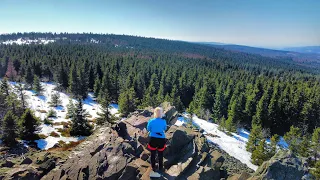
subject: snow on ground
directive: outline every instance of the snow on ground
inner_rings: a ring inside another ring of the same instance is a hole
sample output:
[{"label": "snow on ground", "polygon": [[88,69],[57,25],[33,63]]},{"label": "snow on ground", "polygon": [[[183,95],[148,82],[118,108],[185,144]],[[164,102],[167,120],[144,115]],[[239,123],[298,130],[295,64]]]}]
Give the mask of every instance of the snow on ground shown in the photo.
[{"label": "snow on ground", "polygon": [[[245,131],[240,131],[241,136],[233,133],[233,137],[229,136],[223,132],[219,130],[218,129],[218,125],[198,118],[198,117],[194,116],[193,119],[193,124],[203,129],[206,132],[203,134],[213,134],[219,136],[217,137],[213,137],[208,135],[206,136],[208,140],[209,141],[216,144],[230,155],[244,163],[250,168],[254,170],[255,170],[259,167],[255,165],[253,165],[250,161],[251,157],[251,153],[247,152],[245,147],[246,145],[247,139],[249,132]],[[183,118],[185,117],[180,117],[177,122],[176,125],[180,126],[187,121]],[[186,114],[183,115],[186,116]]]},{"label": "snow on ground", "polygon": [[[193,124],[201,128],[206,132],[202,133],[205,134],[207,138],[209,142],[215,143],[216,144],[230,155],[244,163],[250,168],[254,170],[255,170],[259,167],[251,163],[251,153],[246,151],[246,142],[247,144],[249,138],[250,132],[244,129],[238,129],[238,133],[232,133],[231,132],[232,136],[230,136],[223,132],[218,129],[218,125],[201,119],[196,116],[193,116],[192,121]],[[184,123],[188,123],[189,116],[186,112],[185,114],[184,112],[183,117],[179,117],[175,125],[180,126],[184,124]],[[278,146],[283,148],[287,148],[288,146],[287,144],[281,136]],[[219,137],[214,137],[207,135],[206,134],[213,134],[218,136]],[[270,142],[269,138],[267,141],[269,141]]]},{"label": "snow on ground", "polygon": [[[70,119],[66,119],[67,110],[67,106],[69,103],[69,95],[65,93],[59,92],[60,98],[62,102],[61,106],[55,107],[50,107],[51,95],[57,92],[55,89],[56,85],[52,83],[41,83],[44,90],[41,96],[36,96],[36,93],[32,90],[28,90],[24,91],[25,95],[27,96],[26,100],[28,104],[28,107],[34,111],[36,116],[40,118],[42,121],[42,123],[39,128],[38,134],[42,134],[48,136],[46,139],[41,139],[36,141],[40,149],[48,149],[52,147],[61,140],[67,143],[73,141],[77,141],[84,137],[63,137],[59,131],[57,130],[63,128],[63,125],[59,124],[59,123],[64,122],[70,122]],[[83,102],[83,107],[89,115],[88,120],[93,120],[98,117],[98,113],[101,112],[100,105],[96,102],[92,93],[89,93],[87,98]],[[43,120],[47,117],[47,114],[51,108],[57,113],[57,117],[49,118],[53,123],[57,123],[57,125],[47,125],[43,123]],[[118,112],[119,108],[117,104],[110,104],[110,112],[119,118],[119,114]],[[54,137],[50,136],[50,132],[54,132],[60,135],[60,137]],[[17,83],[15,82],[9,82],[14,87]],[[77,102],[74,98],[73,101],[75,103]]]},{"label": "snow on ground", "polygon": [[55,137],[49,136],[45,139],[41,139],[37,140],[34,141],[38,144],[38,148],[43,149],[41,150],[46,150],[53,147],[56,144],[60,141],[64,141],[66,143],[72,142],[76,142],[85,138],[85,137]]},{"label": "snow on ground", "polygon": [[19,45],[30,44],[46,44],[55,42],[55,40],[39,39],[37,39],[33,40],[20,38],[16,40],[10,40],[2,42],[2,44],[9,45],[15,44]]}]

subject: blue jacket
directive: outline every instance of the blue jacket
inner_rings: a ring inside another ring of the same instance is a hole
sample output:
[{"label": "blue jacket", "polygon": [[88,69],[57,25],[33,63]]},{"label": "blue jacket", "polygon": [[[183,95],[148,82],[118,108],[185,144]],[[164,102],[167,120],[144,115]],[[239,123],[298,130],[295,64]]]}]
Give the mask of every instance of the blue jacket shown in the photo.
[{"label": "blue jacket", "polygon": [[165,138],[165,131],[167,127],[166,120],[159,118],[154,118],[150,120],[149,120],[147,125],[147,129],[150,133],[149,137],[161,138]]}]

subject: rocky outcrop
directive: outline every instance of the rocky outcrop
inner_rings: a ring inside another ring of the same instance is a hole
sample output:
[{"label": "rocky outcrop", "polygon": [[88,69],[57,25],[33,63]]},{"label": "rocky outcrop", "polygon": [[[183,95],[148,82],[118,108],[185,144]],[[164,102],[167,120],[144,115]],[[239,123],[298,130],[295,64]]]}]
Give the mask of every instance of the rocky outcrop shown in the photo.
[{"label": "rocky outcrop", "polygon": [[302,180],[304,175],[308,174],[308,168],[306,161],[302,159],[297,157],[292,153],[289,151],[279,151],[277,154],[268,161],[264,162],[258,169],[255,173],[254,175],[256,178],[267,179],[281,180],[285,179],[296,180]]},{"label": "rocky outcrop", "polygon": [[267,179],[278,180],[298,180],[309,179],[308,168],[306,161],[302,159],[297,157],[289,151],[280,150],[274,157],[273,157],[268,161],[264,162],[253,175],[253,176],[245,172],[242,173],[237,175],[237,174],[232,176],[227,179],[229,180],[263,180]]},{"label": "rocky outcrop", "polygon": [[[55,180],[62,179],[105,179],[112,180],[118,179],[123,180],[150,179],[149,174],[151,170],[149,159],[150,153],[146,148],[148,140],[148,133],[146,129],[147,122],[152,118],[152,109],[133,112],[128,118],[111,127],[106,125],[97,129],[93,134],[67,154],[67,158],[63,159],[52,155],[52,153],[64,153],[52,151],[39,155],[33,155],[38,158],[29,158],[18,164],[20,166],[10,170],[4,178],[9,179],[15,178],[22,179],[26,178],[33,179]],[[212,148],[200,130],[188,125],[178,127],[174,125],[178,117],[177,111],[168,103],[162,104],[167,122],[169,126],[166,135],[168,142],[167,148],[164,152],[164,163],[165,171],[161,179],[191,179],[213,180],[227,177],[227,173],[224,167],[225,161],[229,159],[218,149]]]}]

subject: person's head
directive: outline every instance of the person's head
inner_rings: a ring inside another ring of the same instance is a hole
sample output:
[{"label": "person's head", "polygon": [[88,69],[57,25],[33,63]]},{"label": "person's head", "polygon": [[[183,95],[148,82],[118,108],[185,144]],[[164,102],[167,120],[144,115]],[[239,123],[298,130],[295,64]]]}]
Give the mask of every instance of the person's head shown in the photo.
[{"label": "person's head", "polygon": [[154,109],[154,118],[162,118],[162,115],[163,111],[161,107],[158,107]]}]

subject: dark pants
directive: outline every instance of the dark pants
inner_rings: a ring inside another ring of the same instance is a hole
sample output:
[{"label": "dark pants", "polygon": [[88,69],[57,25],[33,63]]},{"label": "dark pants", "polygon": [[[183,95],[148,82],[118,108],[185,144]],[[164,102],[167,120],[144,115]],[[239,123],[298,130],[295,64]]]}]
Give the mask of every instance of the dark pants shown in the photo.
[{"label": "dark pants", "polygon": [[148,146],[148,148],[151,152],[151,163],[153,171],[157,170],[156,169],[156,165],[155,167],[156,161],[156,153],[158,153],[158,158],[159,170],[162,170],[163,168],[163,152],[165,148],[165,144],[166,142],[164,138],[157,138],[151,137]]}]

